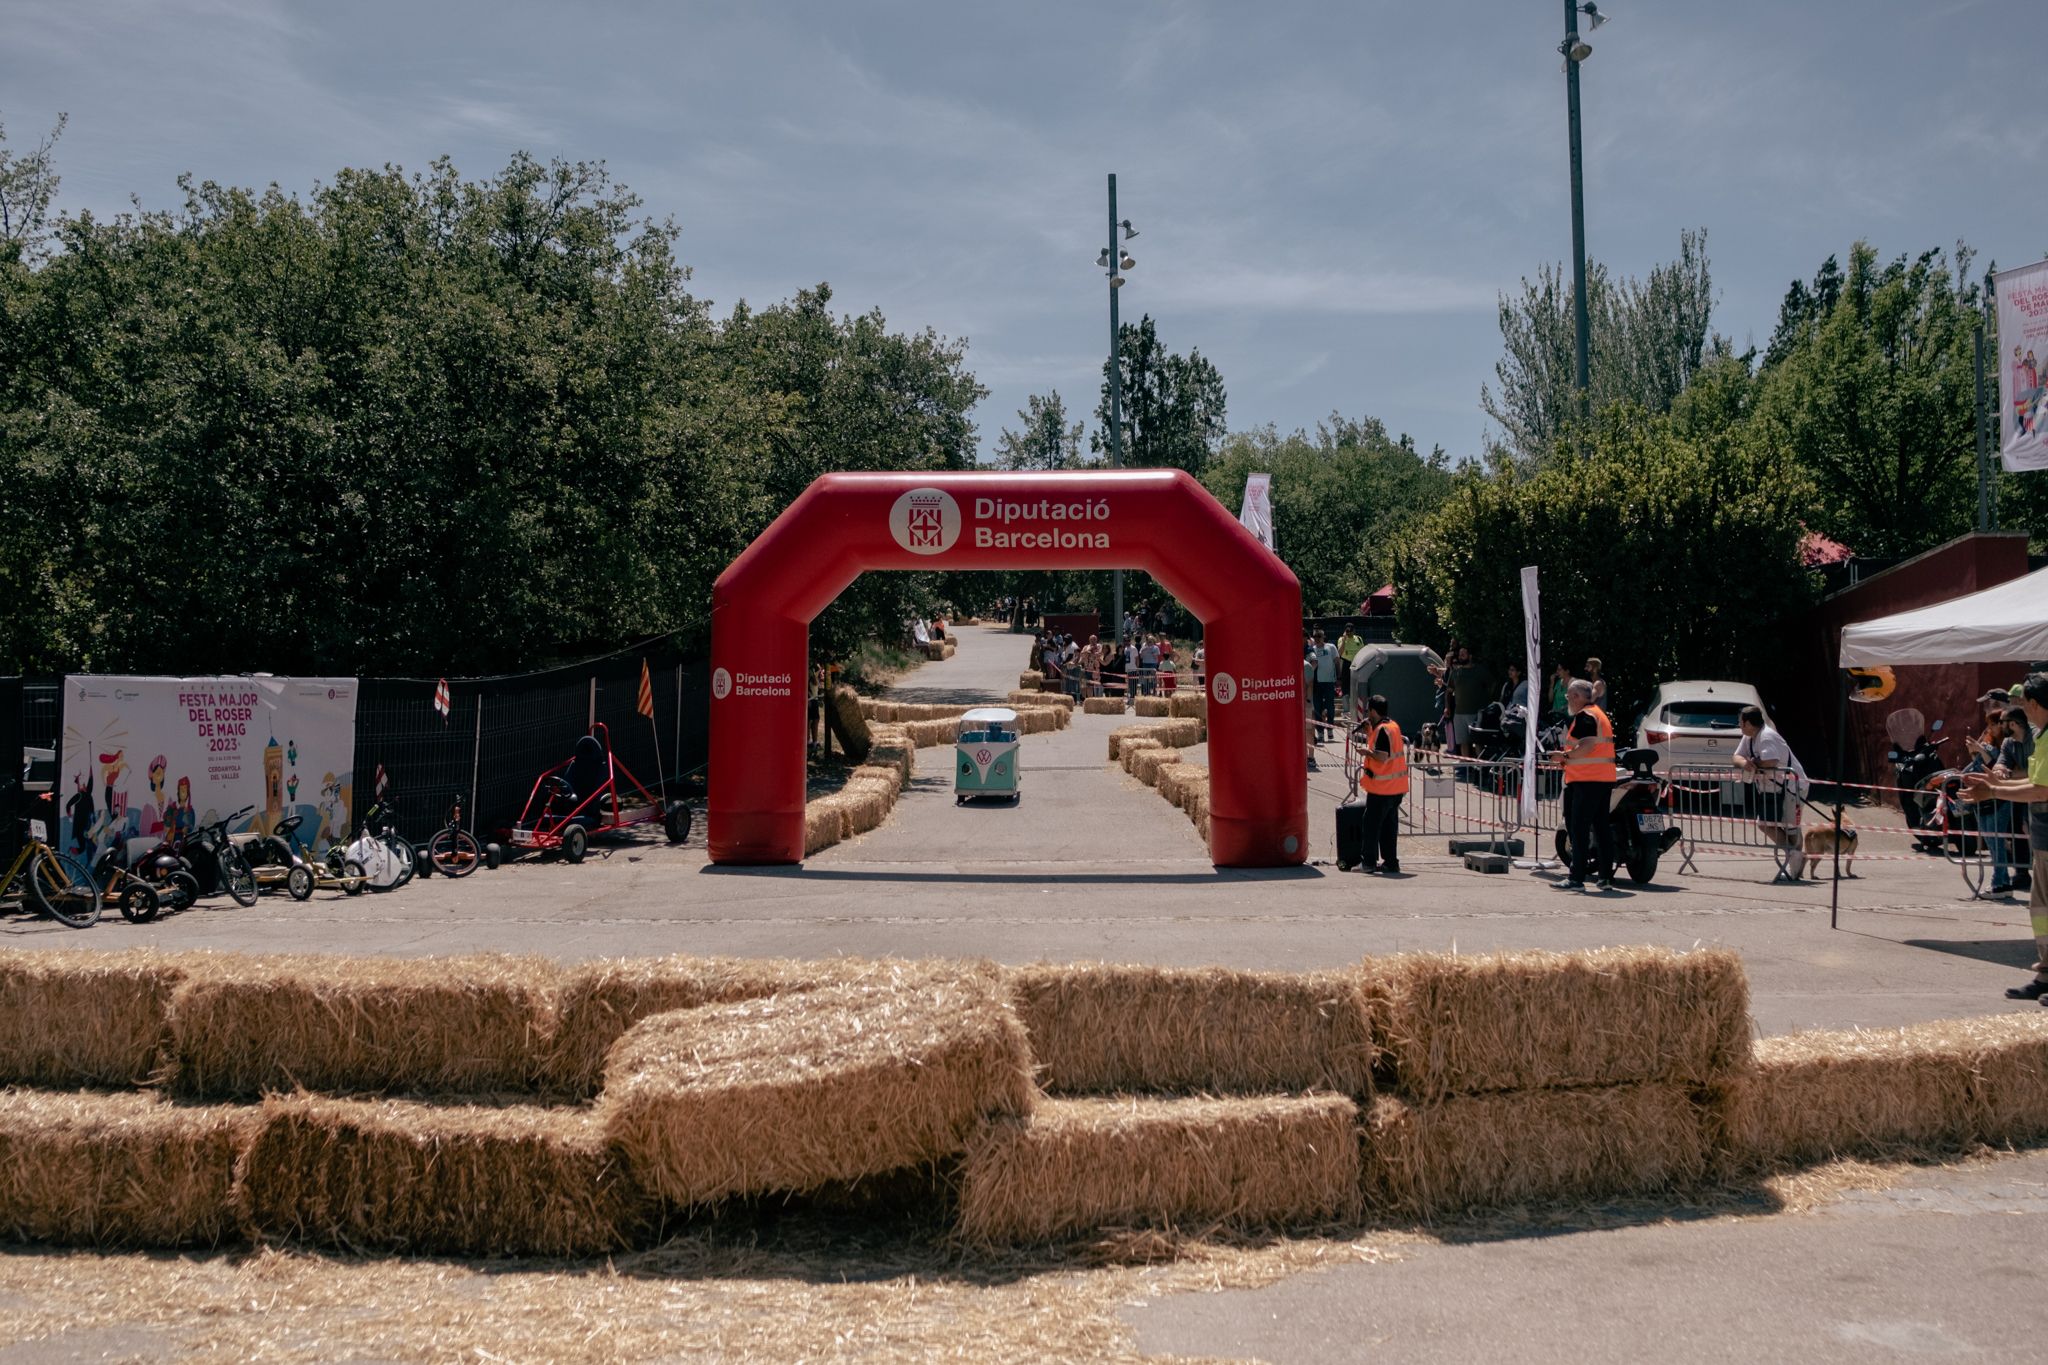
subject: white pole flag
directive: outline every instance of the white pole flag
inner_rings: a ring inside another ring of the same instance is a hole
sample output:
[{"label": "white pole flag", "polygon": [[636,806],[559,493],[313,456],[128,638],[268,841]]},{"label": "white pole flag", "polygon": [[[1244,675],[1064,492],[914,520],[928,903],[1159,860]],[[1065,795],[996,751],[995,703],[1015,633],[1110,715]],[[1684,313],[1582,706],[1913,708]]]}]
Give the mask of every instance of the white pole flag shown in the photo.
[{"label": "white pole flag", "polygon": [[1271,476],[1267,473],[1251,473],[1247,478],[1239,520],[1265,547],[1277,553],[1274,536],[1273,516],[1270,495]]},{"label": "white pole flag", "polygon": [[1523,822],[1534,831],[1536,818],[1536,770],[1537,736],[1540,714],[1537,702],[1541,685],[1540,664],[1540,623],[1538,569],[1535,565],[1521,568],[1521,579],[1526,641],[1525,684],[1528,694],[1521,792],[1521,813]]},{"label": "white pole flag", "polygon": [[1994,275],[1993,287],[1996,295],[2000,413],[1999,424],[2001,457],[2008,472],[2048,470],[2048,260]]}]

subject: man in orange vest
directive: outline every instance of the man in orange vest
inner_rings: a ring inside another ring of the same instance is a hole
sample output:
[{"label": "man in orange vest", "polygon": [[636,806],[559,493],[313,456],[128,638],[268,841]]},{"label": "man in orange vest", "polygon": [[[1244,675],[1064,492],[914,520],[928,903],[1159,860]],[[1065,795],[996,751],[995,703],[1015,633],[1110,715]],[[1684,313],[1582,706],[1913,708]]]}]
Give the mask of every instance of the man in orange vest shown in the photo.
[{"label": "man in orange vest", "polygon": [[1363,871],[1397,875],[1400,871],[1397,849],[1400,804],[1408,789],[1408,768],[1404,738],[1399,726],[1390,716],[1387,697],[1374,693],[1367,701],[1366,731],[1361,788],[1366,794],[1361,853]]},{"label": "man in orange vest", "polygon": [[1589,863],[1596,876],[1596,886],[1602,891],[1610,890],[1614,856],[1611,823],[1612,794],[1617,781],[1616,754],[1613,725],[1604,711],[1594,704],[1594,685],[1585,679],[1574,679],[1567,689],[1568,720],[1565,747],[1552,755],[1562,765],[1564,788],[1563,804],[1572,862],[1566,880],[1555,885],[1560,889],[1584,891]]}]

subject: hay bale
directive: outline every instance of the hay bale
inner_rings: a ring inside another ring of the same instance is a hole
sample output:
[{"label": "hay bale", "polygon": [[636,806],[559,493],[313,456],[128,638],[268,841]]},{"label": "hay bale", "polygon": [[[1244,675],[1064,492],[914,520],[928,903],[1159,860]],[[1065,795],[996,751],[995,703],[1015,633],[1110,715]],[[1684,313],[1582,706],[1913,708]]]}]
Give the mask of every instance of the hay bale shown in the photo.
[{"label": "hay bale", "polygon": [[1709,1174],[1709,1124],[1690,1087],[1670,1084],[1636,1084],[1578,1089],[1524,1090],[1416,1103],[1386,1096],[1374,1102],[1367,1117],[1364,1158],[1366,1203],[1377,1210],[1430,1219],[1468,1209],[1537,1202],[1564,1203],[1650,1193],[1695,1185]]},{"label": "hay bale", "polygon": [[1386,1001],[1385,1047],[1401,1090],[1424,1100],[1459,1093],[1663,1080],[1706,1084],[1743,1066],[1749,1053],[1748,992],[1739,957],[1721,949],[1681,953],[1652,947],[1618,947],[1571,953],[1521,952],[1482,956],[1412,955],[1367,960],[1363,967],[1372,992]]},{"label": "hay bale", "polygon": [[834,688],[828,697],[826,714],[829,726],[840,742],[844,752],[856,762],[865,761],[871,742],[866,718],[862,709],[862,700],[851,688],[842,685]]},{"label": "hay bale", "polygon": [[1026,670],[1019,675],[1018,690],[1030,692],[1041,692],[1044,676],[1042,672],[1035,670]]},{"label": "hay bale", "polygon": [[240,1166],[237,1195],[244,1220],[256,1235],[358,1250],[479,1256],[593,1256],[626,1247],[651,1219],[649,1204],[606,1142],[602,1124],[591,1110],[523,1105],[437,1105],[403,1101],[354,1101],[302,1095],[272,1098],[261,1105],[262,1123]]},{"label": "hay bale", "polygon": [[557,1023],[541,1068],[542,1088],[553,1094],[586,1099],[601,1086],[606,1054],[633,1025],[654,1014],[818,988],[828,984],[889,986],[986,972],[984,964],[936,959],[909,961],[844,957],[812,961],[716,958],[673,955],[655,958],[599,960],[566,970],[560,984]]},{"label": "hay bale", "polygon": [[1165,718],[1170,715],[1170,702],[1166,697],[1154,695],[1141,695],[1135,699],[1134,706],[1135,714],[1141,717]]},{"label": "hay bale", "polygon": [[1178,750],[1153,748],[1139,751],[1133,755],[1130,770],[1132,775],[1147,786],[1156,785],[1159,773],[1166,765],[1178,762]]},{"label": "hay bale", "polygon": [[1894,1155],[1958,1147],[1982,1136],[2002,1141],[2037,1130],[2048,1109],[2039,1080],[2043,1056],[2042,1021],[2026,1016],[2027,1029],[2013,1028],[2002,1015],[1996,1019],[1944,1021],[1898,1029],[1811,1032],[1758,1040],[1751,1070],[1716,1087],[1720,1139],[1735,1170],[1752,1170],[1848,1155]]},{"label": "hay bale", "polygon": [[870,786],[887,792],[891,800],[899,793],[904,783],[903,773],[897,766],[869,763],[856,768],[848,778],[848,785]]},{"label": "hay bale", "polygon": [[1008,692],[1005,703],[1012,706],[1028,705],[1033,706],[1053,705],[1070,710],[1076,705],[1077,699],[1068,693],[1062,692],[1024,691],[1019,690]]},{"label": "hay bale", "polygon": [[999,1119],[976,1134],[959,1171],[959,1229],[968,1240],[985,1244],[1046,1241],[1107,1227],[1137,1224],[1301,1228],[1355,1217],[1360,1203],[1356,1106],[1346,1097],[1327,1095],[1224,1099],[1136,1100],[1131,1098],[1047,1101],[1029,1116]]},{"label": "hay bale", "polygon": [[1196,784],[1190,784],[1184,793],[1182,805],[1191,822],[1201,830],[1206,840],[1209,815],[1210,790],[1207,781]]},{"label": "hay bale", "polygon": [[952,744],[956,740],[958,728],[957,719],[913,721],[904,727],[909,738],[918,748]]},{"label": "hay bale", "polygon": [[987,1116],[1028,1112],[1034,1099],[1023,1033],[992,969],[942,980],[859,983],[653,1015],[634,1026],[609,1053],[602,1104],[608,1134],[652,1191],[676,1205],[697,1205],[735,1195],[804,1190],[889,1172],[956,1153]]},{"label": "hay bale", "polygon": [[236,1152],[254,1127],[255,1110],[245,1106],[190,1106],[173,1104],[154,1093],[57,1092],[15,1089],[0,1091],[0,1241],[50,1242],[108,1247],[211,1246],[235,1236],[237,1224],[232,1194]]},{"label": "hay bale", "polygon": [[1121,744],[1125,741],[1138,738],[1152,738],[1151,731],[1155,728],[1147,725],[1126,725],[1112,730],[1108,740],[1108,760],[1114,763],[1121,758]]},{"label": "hay bale", "polygon": [[1155,785],[1161,796],[1176,806],[1183,806],[1187,792],[1192,785],[1198,783],[1207,786],[1209,771],[1206,765],[1178,761],[1176,752],[1176,760],[1163,765],[1159,771]]},{"label": "hay bale", "polygon": [[833,794],[809,801],[805,806],[804,843],[805,856],[808,857],[840,842],[844,836],[845,815],[837,794]]},{"label": "hay bale", "polygon": [[230,1099],[301,1088],[333,1093],[455,1093],[516,1092],[529,1088],[552,1023],[557,969],[542,958],[501,955],[407,960],[371,957],[210,955],[190,958],[188,972],[172,997],[172,1084],[184,1096]]},{"label": "hay bale", "polygon": [[63,949],[0,952],[0,1082],[62,1087],[81,1085],[123,1086],[141,1082],[158,1068],[167,1031],[171,995],[184,972],[176,958],[149,950],[113,953]]},{"label": "hay bale", "polygon": [[1122,743],[1119,761],[1125,772],[1135,775],[1137,760],[1144,755],[1164,752],[1157,741],[1148,739],[1127,739]]},{"label": "hay bale", "polygon": [[1008,985],[1044,1089],[1054,1093],[1181,1092],[1248,1094],[1325,1089],[1356,1095],[1370,1094],[1376,1056],[1369,1016],[1370,1002],[1355,972],[1280,973],[1214,967],[1178,968],[1095,963],[1037,964],[1009,971]]},{"label": "hay bale", "polygon": [[1175,718],[1191,718],[1206,721],[1207,696],[1200,692],[1177,692],[1169,698],[1169,715]]},{"label": "hay bale", "polygon": [[874,784],[849,782],[836,796],[844,817],[844,837],[849,838],[872,831],[884,822],[893,804],[895,789]]},{"label": "hay bale", "polygon": [[896,774],[899,789],[910,781],[915,769],[914,748],[906,735],[896,731],[886,732],[876,731],[876,740],[870,750],[869,765],[889,769]]},{"label": "hay bale", "polygon": [[1082,709],[1085,714],[1124,715],[1126,708],[1122,697],[1105,697],[1091,697],[1084,700]]}]

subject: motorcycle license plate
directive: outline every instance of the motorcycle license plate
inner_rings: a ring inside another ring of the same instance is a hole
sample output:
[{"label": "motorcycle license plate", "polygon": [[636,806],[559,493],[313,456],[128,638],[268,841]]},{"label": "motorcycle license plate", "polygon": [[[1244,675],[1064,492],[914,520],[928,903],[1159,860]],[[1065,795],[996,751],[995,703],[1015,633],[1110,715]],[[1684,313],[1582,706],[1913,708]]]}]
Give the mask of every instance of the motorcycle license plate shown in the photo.
[{"label": "motorcycle license plate", "polygon": [[1663,833],[1670,827],[1669,819],[1666,815],[1654,813],[1644,813],[1637,816],[1638,827],[1641,832],[1648,833]]},{"label": "motorcycle license plate", "polygon": [[28,821],[30,837],[37,841],[48,841],[47,828],[44,822],[40,820],[32,819]]},{"label": "motorcycle license plate", "polygon": [[515,827],[511,832],[509,841],[516,846],[527,847],[534,843],[533,830],[521,827]]}]

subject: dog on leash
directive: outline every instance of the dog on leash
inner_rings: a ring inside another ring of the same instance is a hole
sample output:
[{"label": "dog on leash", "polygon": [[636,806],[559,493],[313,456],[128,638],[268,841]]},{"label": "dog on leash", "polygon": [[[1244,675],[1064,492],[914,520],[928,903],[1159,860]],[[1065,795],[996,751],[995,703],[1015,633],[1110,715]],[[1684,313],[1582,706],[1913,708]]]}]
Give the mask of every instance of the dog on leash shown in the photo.
[{"label": "dog on leash", "polygon": [[1806,872],[1816,881],[1821,879],[1820,864],[1822,858],[1839,850],[1844,862],[1844,875],[1853,875],[1853,860],[1858,846],[1859,836],[1854,826],[1844,819],[1839,835],[1832,823],[1806,827],[1802,832],[1802,846],[1807,858]]}]

